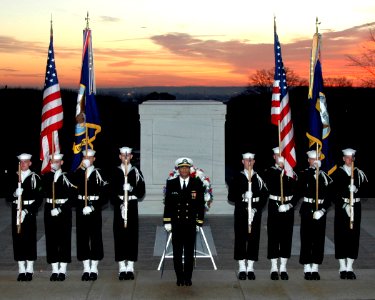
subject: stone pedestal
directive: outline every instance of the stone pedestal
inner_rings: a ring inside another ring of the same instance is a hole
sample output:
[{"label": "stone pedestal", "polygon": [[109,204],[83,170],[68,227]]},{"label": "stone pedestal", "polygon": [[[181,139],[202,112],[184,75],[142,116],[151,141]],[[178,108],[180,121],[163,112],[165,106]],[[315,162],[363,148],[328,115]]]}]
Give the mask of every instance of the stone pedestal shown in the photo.
[{"label": "stone pedestal", "polygon": [[142,103],[139,107],[141,131],[140,166],[146,182],[146,195],[143,201],[139,206],[140,214],[163,214],[163,189],[169,174],[173,169],[176,158],[185,156],[190,157],[197,168],[201,168],[210,179],[212,184],[214,199],[208,214],[229,214],[233,213],[233,208],[227,201],[227,188],[225,182],[225,124],[226,106],[220,102],[201,100],[155,100]]}]

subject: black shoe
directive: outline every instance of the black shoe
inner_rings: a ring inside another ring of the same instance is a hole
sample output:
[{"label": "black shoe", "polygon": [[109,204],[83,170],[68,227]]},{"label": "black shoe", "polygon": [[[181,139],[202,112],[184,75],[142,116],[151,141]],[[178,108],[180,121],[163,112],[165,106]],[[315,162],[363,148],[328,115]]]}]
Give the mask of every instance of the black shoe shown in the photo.
[{"label": "black shoe", "polygon": [[90,279],[90,274],[88,272],[84,272],[81,278],[82,281],[89,281]]},{"label": "black shoe", "polygon": [[347,277],[347,272],[345,271],[340,271],[340,279],[346,279]]},{"label": "black shoe", "polygon": [[289,278],[288,273],[286,272],[280,272],[280,276],[281,280],[288,280]]},{"label": "black shoe", "polygon": [[312,273],[310,272],[305,272],[304,275],[304,279],[307,280],[312,280]]},{"label": "black shoe", "polygon": [[126,272],[124,271],[122,272],[120,272],[119,275],[119,280],[121,280],[121,281],[126,279]]},{"label": "black shoe", "polygon": [[25,281],[32,281],[33,277],[33,273],[26,272],[25,279],[26,277]]},{"label": "black shoe", "polygon": [[271,273],[271,277],[270,275],[271,279],[272,280],[278,280],[279,278],[278,272],[274,271],[272,272]]},{"label": "black shoe", "polygon": [[58,276],[57,280],[60,281],[65,281],[66,277],[67,276],[63,273],[59,273]]},{"label": "black shoe", "polygon": [[248,280],[255,280],[256,278],[255,273],[252,271],[248,272],[247,271],[247,276]]},{"label": "black shoe", "polygon": [[58,274],[56,273],[52,273],[50,277],[50,281],[57,281],[58,279]]},{"label": "black shoe", "polygon": [[26,281],[26,274],[24,273],[19,273],[17,279],[17,281]]},{"label": "black shoe", "polygon": [[186,279],[184,283],[186,287],[187,286],[191,286],[192,284],[192,283],[191,279]]},{"label": "black shoe", "polygon": [[98,277],[98,274],[94,272],[91,272],[89,276],[89,280],[96,281]]},{"label": "black shoe", "polygon": [[239,280],[246,280],[246,272],[242,271],[243,272],[239,272],[238,277]]},{"label": "black shoe", "polygon": [[347,271],[346,274],[346,279],[353,280],[357,279],[356,278],[356,276],[354,272],[352,271]]},{"label": "black shoe", "polygon": [[184,282],[182,279],[177,279],[176,285],[179,286],[184,286],[185,283]]},{"label": "black shoe", "polygon": [[320,280],[320,276],[318,272],[312,272],[312,280]]},{"label": "black shoe", "polygon": [[132,272],[126,272],[126,278],[124,279],[129,280],[134,280],[134,273]]}]

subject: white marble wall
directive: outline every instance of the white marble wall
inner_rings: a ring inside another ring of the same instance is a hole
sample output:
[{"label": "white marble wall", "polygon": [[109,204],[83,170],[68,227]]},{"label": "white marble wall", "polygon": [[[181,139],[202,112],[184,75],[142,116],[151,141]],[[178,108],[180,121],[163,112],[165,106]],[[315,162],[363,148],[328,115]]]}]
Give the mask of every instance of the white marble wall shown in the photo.
[{"label": "white marble wall", "polygon": [[213,189],[214,199],[209,214],[227,214],[232,213],[233,207],[227,203],[227,188],[225,184],[225,124],[226,106],[220,102],[201,100],[155,100],[142,103],[139,107],[141,129],[140,166],[146,180],[146,195],[143,201],[139,206],[140,214],[163,214],[163,187],[170,172],[174,167],[175,160],[179,157],[186,156],[192,158],[195,166],[204,170],[206,175],[211,179]]}]

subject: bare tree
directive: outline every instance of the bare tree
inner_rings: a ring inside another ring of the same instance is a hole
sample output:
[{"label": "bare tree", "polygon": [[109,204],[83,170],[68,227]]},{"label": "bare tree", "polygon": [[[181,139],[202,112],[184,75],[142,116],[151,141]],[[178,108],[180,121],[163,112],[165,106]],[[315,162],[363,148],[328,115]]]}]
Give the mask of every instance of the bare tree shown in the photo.
[{"label": "bare tree", "polygon": [[[250,85],[262,88],[268,88],[272,86],[273,85],[274,77],[274,69],[272,68],[267,70],[265,69],[257,70],[254,74],[250,76]],[[289,68],[285,67],[286,76],[287,78],[287,82],[288,86],[292,87],[293,86],[307,86],[309,82],[305,79],[304,79],[297,75],[294,71]]]},{"label": "bare tree", "polygon": [[324,86],[331,87],[351,87],[353,86],[353,82],[345,77],[339,77],[335,78],[324,78]]},{"label": "bare tree", "polygon": [[375,27],[369,28],[370,37],[369,41],[368,46],[364,46],[361,54],[357,55],[347,55],[348,60],[349,58],[350,64],[348,65],[362,68],[367,74],[367,76],[359,78],[362,82],[362,86],[367,87],[375,87]]}]

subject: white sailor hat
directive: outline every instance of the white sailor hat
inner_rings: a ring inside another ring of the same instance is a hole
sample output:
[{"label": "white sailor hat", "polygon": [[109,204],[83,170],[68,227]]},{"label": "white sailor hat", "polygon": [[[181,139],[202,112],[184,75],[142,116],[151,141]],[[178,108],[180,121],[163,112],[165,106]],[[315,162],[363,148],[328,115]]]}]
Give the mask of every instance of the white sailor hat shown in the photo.
[{"label": "white sailor hat", "polygon": [[132,148],[126,147],[122,147],[120,148],[119,149],[121,154],[131,154],[132,152]]},{"label": "white sailor hat", "polygon": [[243,154],[242,153],[242,158],[245,159],[254,159],[255,155],[255,154],[248,152]]},{"label": "white sailor hat", "polygon": [[319,159],[319,155],[318,157],[317,154],[316,150],[311,150],[305,153],[308,155],[308,158],[317,159]]},{"label": "white sailor hat", "polygon": [[82,151],[83,156],[87,157],[85,156],[90,157],[95,156],[96,151],[92,149],[88,149],[87,151],[85,150]]},{"label": "white sailor hat", "polygon": [[351,148],[347,148],[342,150],[344,156],[351,156],[355,155],[356,152],[357,151]]},{"label": "white sailor hat", "polygon": [[23,160],[30,160],[32,156],[31,154],[23,153],[17,156],[17,157],[20,161]]},{"label": "white sailor hat", "polygon": [[280,154],[280,150],[279,147],[276,147],[272,149],[274,153],[275,154]]},{"label": "white sailor hat", "polygon": [[50,159],[54,158],[52,159],[56,160],[62,160],[62,159],[64,155],[60,153],[57,152],[55,153],[54,154],[49,156]]},{"label": "white sailor hat", "polygon": [[187,157],[181,157],[176,160],[175,165],[177,167],[181,167],[185,166],[190,167],[193,165],[193,160]]}]

